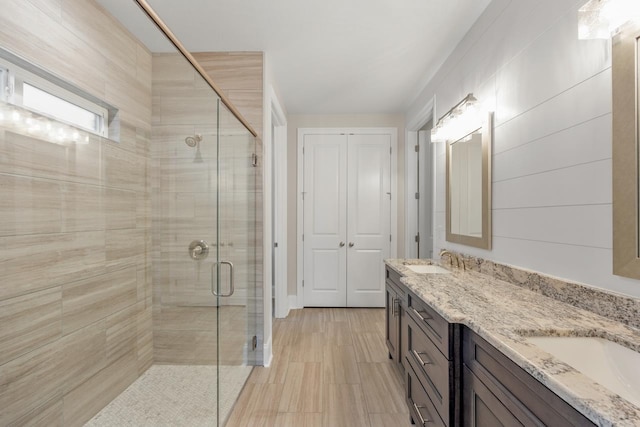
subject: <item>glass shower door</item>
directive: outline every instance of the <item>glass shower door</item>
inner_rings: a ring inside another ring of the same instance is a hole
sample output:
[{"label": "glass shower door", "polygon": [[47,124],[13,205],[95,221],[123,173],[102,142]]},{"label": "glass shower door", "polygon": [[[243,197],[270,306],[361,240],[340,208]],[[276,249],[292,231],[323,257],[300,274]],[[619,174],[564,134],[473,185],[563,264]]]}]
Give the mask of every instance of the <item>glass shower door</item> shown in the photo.
[{"label": "glass shower door", "polygon": [[217,256],[215,272],[212,276],[217,300],[217,313],[219,425],[223,425],[255,362],[257,341],[256,292],[256,258],[258,251],[256,232],[256,168],[254,158],[256,140],[220,101],[218,111],[217,180],[218,189],[217,214]]}]

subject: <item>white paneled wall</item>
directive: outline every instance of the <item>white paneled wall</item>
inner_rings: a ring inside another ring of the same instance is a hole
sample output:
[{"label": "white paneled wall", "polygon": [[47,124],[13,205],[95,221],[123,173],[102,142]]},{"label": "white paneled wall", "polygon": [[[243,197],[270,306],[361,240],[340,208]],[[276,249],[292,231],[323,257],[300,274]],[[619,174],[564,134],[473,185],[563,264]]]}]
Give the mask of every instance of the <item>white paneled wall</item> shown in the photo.
[{"label": "white paneled wall", "polygon": [[584,1],[566,0],[547,0],[532,2],[509,0],[494,0],[415,101],[407,115],[407,121],[435,96],[439,116],[472,91],[486,108],[495,112],[495,124],[493,152],[493,248],[490,252],[445,242],[445,152],[443,143],[436,148],[436,228],[434,249],[448,248],[503,263],[638,297],[640,293],[640,282],[612,275],[611,42],[600,40],[577,40],[577,11]]}]

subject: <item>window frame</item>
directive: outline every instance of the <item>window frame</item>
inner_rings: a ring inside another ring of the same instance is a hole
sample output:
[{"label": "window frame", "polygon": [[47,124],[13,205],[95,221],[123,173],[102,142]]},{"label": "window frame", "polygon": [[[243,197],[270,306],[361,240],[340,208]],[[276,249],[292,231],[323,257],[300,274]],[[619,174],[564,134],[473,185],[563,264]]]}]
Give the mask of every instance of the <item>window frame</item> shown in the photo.
[{"label": "window frame", "polygon": [[[105,138],[109,138],[109,112],[108,108],[69,90],[14,63],[0,56],[0,82],[2,90],[0,92],[0,100],[25,109],[60,122]],[[92,113],[96,116],[96,129],[90,129],[59,117],[54,114],[34,109],[24,105],[23,98],[24,83],[66,102]]]}]

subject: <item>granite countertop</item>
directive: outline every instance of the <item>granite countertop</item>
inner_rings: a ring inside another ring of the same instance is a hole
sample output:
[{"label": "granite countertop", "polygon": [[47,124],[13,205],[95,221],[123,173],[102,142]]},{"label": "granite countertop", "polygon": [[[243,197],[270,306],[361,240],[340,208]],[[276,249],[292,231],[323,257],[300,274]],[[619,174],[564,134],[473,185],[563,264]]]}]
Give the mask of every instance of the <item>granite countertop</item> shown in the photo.
[{"label": "granite countertop", "polygon": [[577,336],[594,336],[608,339],[640,352],[640,331],[621,323],[515,285],[476,272],[450,268],[452,274],[417,274],[404,265],[440,264],[431,260],[408,260],[396,259],[385,261],[387,265],[402,276],[401,282],[449,322],[463,324],[486,340],[555,393],[595,423],[602,426],[640,426],[640,408],[625,400],[561,361],[526,341],[526,335]]}]

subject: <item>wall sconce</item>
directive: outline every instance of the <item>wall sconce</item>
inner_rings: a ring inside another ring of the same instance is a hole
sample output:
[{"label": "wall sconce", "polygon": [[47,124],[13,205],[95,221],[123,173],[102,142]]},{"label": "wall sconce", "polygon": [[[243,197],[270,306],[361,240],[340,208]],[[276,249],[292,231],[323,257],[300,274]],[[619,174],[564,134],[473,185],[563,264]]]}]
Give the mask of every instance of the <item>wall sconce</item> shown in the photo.
[{"label": "wall sconce", "polygon": [[465,136],[482,127],[482,123],[484,117],[479,110],[477,100],[471,92],[461,101],[452,108],[437,121],[436,125],[431,131],[431,142],[438,142],[455,141]]},{"label": "wall sconce", "polygon": [[640,0],[590,0],[578,10],[578,25],[579,39],[608,39],[612,37],[622,25],[631,20],[640,20]]}]

